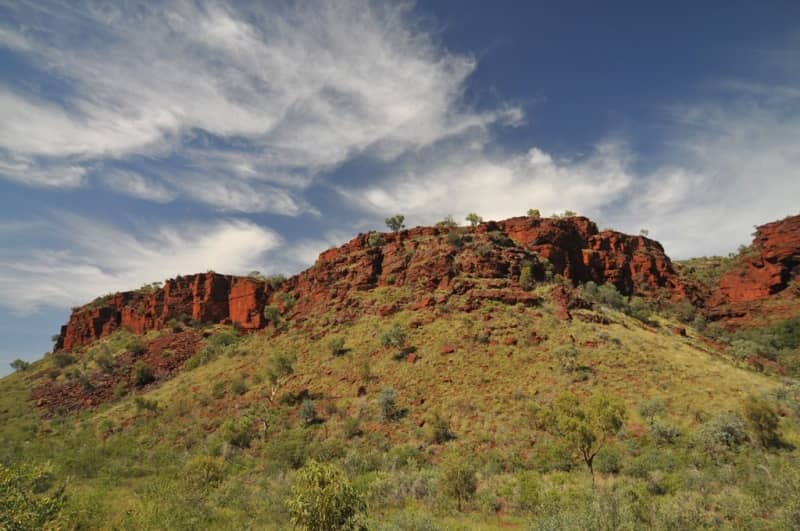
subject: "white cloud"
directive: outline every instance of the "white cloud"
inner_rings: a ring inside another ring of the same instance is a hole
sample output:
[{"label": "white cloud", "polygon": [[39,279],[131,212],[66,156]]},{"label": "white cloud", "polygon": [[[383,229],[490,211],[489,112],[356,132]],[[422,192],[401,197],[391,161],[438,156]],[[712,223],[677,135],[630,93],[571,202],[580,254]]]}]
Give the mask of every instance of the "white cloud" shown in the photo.
[{"label": "white cloud", "polygon": [[231,219],[202,223],[140,227],[141,235],[101,224],[94,220],[62,213],[54,216],[47,225],[47,232],[61,244],[47,248],[13,248],[0,252],[0,291],[3,295],[0,305],[22,313],[30,312],[42,307],[65,307],[82,304],[101,294],[115,291],[134,289],[145,283],[185,274],[212,269],[220,272],[244,274],[259,267],[269,253],[281,246],[281,239],[275,232],[246,221]]},{"label": "white cloud", "polygon": [[[22,157],[89,170],[94,162],[124,160],[136,155],[182,157],[191,171],[177,171],[187,182],[179,190],[192,190],[197,179],[232,189],[228,194],[192,194],[195,198],[226,209],[271,211],[294,216],[309,207],[274,187],[307,187],[318,173],[336,167],[357,154],[368,153],[385,160],[494,123],[519,124],[523,117],[516,107],[476,113],[461,102],[464,82],[476,66],[472,57],[450,54],[415,26],[407,4],[380,5],[364,0],[343,0],[339,2],[301,2],[290,6],[258,5],[240,9],[224,3],[178,1],[126,8],[113,5],[79,4],[73,8],[47,3],[9,5],[16,27],[0,26],[0,43],[20,53],[71,88],[56,100],[0,87],[0,146],[8,156]],[[197,131],[210,135],[202,159],[213,162],[213,171],[195,163]],[[48,179],[48,185],[76,185],[84,181]],[[0,174],[35,185],[44,181],[6,174],[0,167]],[[244,181],[268,181],[274,188],[257,187]],[[241,192],[266,195],[242,201]],[[143,194],[161,200],[164,194]]]},{"label": "white cloud", "polygon": [[160,182],[146,177],[136,172],[116,169],[103,171],[103,182],[109,187],[117,192],[138,198],[160,203],[167,203],[175,199],[176,193],[168,187]]}]

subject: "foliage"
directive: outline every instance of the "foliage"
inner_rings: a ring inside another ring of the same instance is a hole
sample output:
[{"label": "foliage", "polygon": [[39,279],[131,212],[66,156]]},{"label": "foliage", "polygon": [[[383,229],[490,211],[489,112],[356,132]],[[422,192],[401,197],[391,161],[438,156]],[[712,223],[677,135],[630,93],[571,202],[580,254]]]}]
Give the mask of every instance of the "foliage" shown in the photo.
[{"label": "foliage", "polygon": [[53,528],[65,503],[65,497],[61,488],[49,493],[52,473],[49,468],[41,466],[19,465],[9,467],[0,462],[0,529],[6,529],[10,531],[49,528]]},{"label": "foliage", "polygon": [[373,231],[368,234],[367,238],[367,242],[368,246],[373,247],[378,247],[384,245],[384,240],[382,235],[379,232]]},{"label": "foliage", "polygon": [[402,214],[397,214],[397,215],[390,217],[385,218],[385,223],[390,230],[394,232],[397,232],[405,227],[403,223],[405,218]]},{"label": "foliage", "polygon": [[436,227],[441,228],[452,229],[457,227],[458,225],[453,216],[448,214],[447,216],[435,224]]},{"label": "foliage", "polygon": [[281,317],[280,310],[277,306],[273,305],[265,305],[263,312],[264,316],[267,322],[271,324],[275,327],[278,327],[281,321]]},{"label": "foliage", "polygon": [[723,413],[706,422],[697,433],[697,438],[704,450],[713,457],[717,458],[725,452],[736,450],[748,440],[743,419],[737,413]]},{"label": "foliage", "polygon": [[476,213],[470,213],[465,217],[466,221],[470,223],[470,225],[474,227],[475,226],[483,222],[483,218]]},{"label": "foliage", "polygon": [[59,368],[64,368],[76,362],[75,358],[71,355],[67,353],[63,352],[57,352],[52,354],[52,358],[54,365]]},{"label": "foliage", "polygon": [[266,281],[269,285],[272,290],[276,291],[281,288],[287,279],[283,274],[278,273],[276,274],[272,274],[266,277]]},{"label": "foliage", "polygon": [[247,391],[247,387],[245,382],[243,378],[240,377],[233,380],[230,385],[231,391],[234,395],[244,395]]},{"label": "foliage", "polygon": [[431,419],[426,424],[428,441],[434,444],[442,444],[456,438],[455,435],[452,431],[449,421],[437,410],[433,414]]},{"label": "foliage", "polygon": [[296,360],[296,356],[292,353],[280,352],[272,356],[269,360],[267,370],[267,377],[271,384],[276,385],[284,378],[292,374],[294,370],[293,366]]},{"label": "foliage", "polygon": [[314,423],[317,419],[317,411],[316,404],[313,400],[309,399],[305,399],[301,404],[298,411],[298,415],[305,425],[309,425]]},{"label": "foliage", "polygon": [[224,463],[221,458],[203,455],[199,455],[194,457],[187,462],[183,471],[183,476],[186,486],[193,491],[205,494],[217,487],[221,484],[225,476]]},{"label": "foliage", "polygon": [[573,372],[577,370],[579,366],[578,363],[579,352],[576,346],[571,344],[563,345],[557,348],[553,353],[557,360],[561,368],[565,372]]},{"label": "foliage", "polygon": [[158,402],[155,400],[151,400],[140,396],[136,396],[134,400],[135,408],[136,406],[137,411],[149,411],[154,412],[158,410]]},{"label": "foliage", "polygon": [[236,418],[229,418],[220,426],[220,430],[223,440],[235,447],[242,449],[249,447],[254,437],[253,429],[254,425],[253,419],[246,415]]},{"label": "foliage", "polygon": [[397,407],[397,395],[395,389],[388,387],[390,388],[384,388],[380,393],[377,400],[379,415],[383,422],[390,422],[397,419],[399,415],[399,411]]},{"label": "foliage", "polygon": [[462,511],[465,503],[473,497],[477,489],[477,480],[475,464],[475,460],[471,457],[456,451],[451,451],[446,453],[439,467],[440,473],[439,484],[440,492],[446,496],[455,500],[459,511]]},{"label": "foliage", "polygon": [[134,364],[132,375],[132,384],[140,387],[148,384],[154,381],[155,377],[153,373],[152,368],[143,361],[139,360]]},{"label": "foliage", "polygon": [[532,208],[527,211],[527,216],[535,219],[539,219],[541,216],[540,211],[541,210]]},{"label": "foliage", "polygon": [[401,348],[405,346],[407,341],[407,333],[400,324],[395,323],[392,327],[387,330],[385,330],[381,336],[381,343],[383,347],[394,347]]},{"label": "foliage", "polygon": [[769,402],[764,398],[751,395],[745,399],[743,406],[744,416],[762,447],[767,448],[779,446],[780,442],[779,423],[779,417]]},{"label": "foliage", "polygon": [[519,280],[519,284],[521,288],[525,290],[529,290],[533,288],[534,283],[533,272],[533,266],[532,262],[526,260],[522,263],[520,271]]},{"label": "foliage", "polygon": [[623,427],[626,417],[625,407],[619,399],[600,393],[594,394],[583,405],[573,393],[563,393],[550,407],[539,410],[537,420],[539,427],[561,438],[565,444],[580,456],[594,478],[593,462],[596,455]]},{"label": "foliage", "polygon": [[366,511],[366,506],[362,498],[346,478],[340,469],[333,465],[310,460],[298,472],[292,487],[291,496],[287,502],[293,524],[298,527],[310,531],[324,531],[362,529],[359,517]]},{"label": "foliage", "polygon": [[30,366],[30,363],[25,361],[21,359],[16,359],[9,364],[15,371],[20,372],[27,370]]},{"label": "foliage", "polygon": [[646,419],[651,426],[652,426],[656,417],[663,415],[666,411],[666,402],[661,398],[652,398],[641,403],[639,407],[639,413],[642,418]]},{"label": "foliage", "polygon": [[345,345],[345,338],[341,336],[338,336],[333,338],[328,342],[328,346],[332,355],[335,356],[340,356],[346,352]]}]

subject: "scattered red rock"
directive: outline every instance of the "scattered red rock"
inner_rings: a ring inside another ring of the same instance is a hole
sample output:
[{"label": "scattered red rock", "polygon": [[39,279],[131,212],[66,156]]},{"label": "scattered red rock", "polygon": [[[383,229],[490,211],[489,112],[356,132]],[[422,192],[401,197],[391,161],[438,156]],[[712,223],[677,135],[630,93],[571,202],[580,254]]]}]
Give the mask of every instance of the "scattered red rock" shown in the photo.
[{"label": "scattered red rock", "polygon": [[445,344],[447,345],[443,345],[440,349],[441,354],[447,354],[454,353],[456,350],[455,346],[454,346],[450,344]]}]

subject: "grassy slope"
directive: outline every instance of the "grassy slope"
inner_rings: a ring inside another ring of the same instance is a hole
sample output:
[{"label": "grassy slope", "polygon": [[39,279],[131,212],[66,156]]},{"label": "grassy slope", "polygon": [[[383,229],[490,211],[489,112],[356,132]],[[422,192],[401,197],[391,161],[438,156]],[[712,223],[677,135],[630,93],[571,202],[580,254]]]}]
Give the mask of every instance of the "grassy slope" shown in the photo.
[{"label": "grassy slope", "polygon": [[[132,396],[71,417],[41,420],[27,396],[37,375],[43,377],[51,360],[42,360],[24,372],[0,380],[0,460],[51,461],[59,477],[68,481],[70,521],[105,527],[285,527],[287,515],[282,504],[292,480],[275,456],[277,445],[256,438],[248,449],[238,451],[223,442],[225,420],[251,417],[255,434],[266,404],[271,412],[267,439],[274,441],[300,434],[316,455],[340,461],[359,485],[382,485],[388,474],[412,474],[386,465],[363,474],[353,461],[406,445],[420,449],[419,460],[436,462],[444,446],[467,448],[481,463],[481,482],[474,511],[466,517],[438,509],[423,496],[407,505],[385,496],[371,505],[373,516],[382,521],[402,508],[406,514],[429,514],[444,528],[492,529],[525,523],[527,516],[508,510],[504,493],[516,468],[540,469],[541,453],[549,438],[531,428],[531,402],[545,402],[567,388],[584,397],[599,388],[622,398],[630,411],[624,439],[631,448],[647,432],[646,421],[638,416],[637,406],[652,396],[666,399],[669,421],[687,433],[717,413],[739,410],[742,397],[751,394],[773,394],[781,384],[777,379],[737,367],[690,333],[688,338],[673,332],[673,323],[663,320],[654,328],[612,310],[578,311],[572,321],[558,321],[549,304],[532,308],[488,302],[472,313],[459,312],[457,299],[447,308],[406,311],[387,317],[366,316],[354,322],[336,326],[324,315],[273,337],[270,330],[242,339],[232,351],[147,391],[146,398],[159,402],[158,412],[137,410]],[[296,406],[269,406],[271,387],[265,376],[270,358],[279,351],[296,353],[295,372],[280,389],[279,395],[307,390],[315,399],[322,422],[301,429]],[[185,465],[194,455],[225,455],[225,481],[198,503],[198,493],[185,486]],[[380,334],[396,322],[408,331],[408,345],[416,348],[416,363],[392,359],[396,349],[381,347]],[[579,468],[570,473],[547,472],[540,481],[563,493],[576,488],[576,501],[588,489],[586,471]],[[387,386],[395,389],[405,416],[395,423],[381,423],[376,412],[376,397]],[[448,420],[457,438],[446,445],[428,444],[424,424],[436,410]],[[564,373],[554,353],[559,346],[574,343],[580,350],[581,372]],[[382,305],[407,294],[390,288],[358,295]],[[347,440],[344,435],[346,418],[359,417],[364,435]],[[800,446],[796,425],[787,419],[782,422],[785,442]],[[346,354],[333,357],[327,344],[335,336],[345,337]],[[613,324],[604,325],[580,320],[579,315],[604,314]],[[231,381],[243,378],[247,390],[240,395],[230,390]],[[370,379],[363,380],[363,365],[369,364]],[[456,348],[454,353],[442,353],[444,345]],[[403,479],[391,475],[393,485]],[[358,396],[362,384],[367,395]],[[614,484],[611,476],[601,481]]]}]

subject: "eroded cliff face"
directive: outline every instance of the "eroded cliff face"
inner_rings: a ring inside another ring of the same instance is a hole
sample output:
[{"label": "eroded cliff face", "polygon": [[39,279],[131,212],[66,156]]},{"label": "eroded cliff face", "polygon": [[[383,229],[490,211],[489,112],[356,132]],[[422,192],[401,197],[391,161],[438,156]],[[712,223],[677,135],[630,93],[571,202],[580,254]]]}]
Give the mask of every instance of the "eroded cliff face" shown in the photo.
[{"label": "eroded cliff face", "polygon": [[265,282],[247,277],[240,277],[210,273],[182,276],[166,281],[162,288],[118,293],[103,298],[73,311],[68,323],[63,327],[55,350],[69,350],[101,338],[120,328],[124,328],[138,334],[165,327],[171,319],[237,323],[244,329],[257,329],[264,326],[263,308],[268,298],[269,287]]},{"label": "eroded cliff face", "polygon": [[[734,264],[721,276],[718,286],[710,295],[706,305],[712,317],[733,322],[752,320],[767,311],[777,317],[786,317],[800,310],[800,287],[797,282],[800,277],[800,214],[757,227],[756,233],[750,251],[740,256]],[[763,306],[768,303],[769,309]]]},{"label": "eroded cliff face", "polygon": [[[237,324],[247,331],[265,327],[264,309],[267,304],[275,306],[287,317],[300,321],[332,310],[341,319],[352,318],[365,309],[357,293],[388,286],[407,288],[408,298],[404,303],[411,308],[421,308],[445,302],[453,295],[465,295],[467,301],[487,298],[509,302],[533,303],[537,298],[520,285],[521,271],[527,266],[530,280],[536,282],[558,274],[576,284],[590,280],[600,283],[612,282],[623,294],[645,294],[666,288],[679,298],[684,296],[683,288],[660,244],[647,238],[610,231],[599,232],[596,225],[585,217],[574,217],[562,219],[519,217],[502,221],[482,223],[475,227],[423,227],[379,235],[361,234],[343,246],[325,251],[311,268],[287,280],[279,291],[291,294],[292,305],[271,289],[268,283],[257,279],[210,273],[179,277],[168,281],[159,289],[115,294],[74,311],[67,325],[63,327],[56,349],[69,350],[96,340],[122,327],[139,334],[166,326],[171,319],[192,319],[204,322]],[[401,309],[396,305],[376,310],[385,315]]]}]

